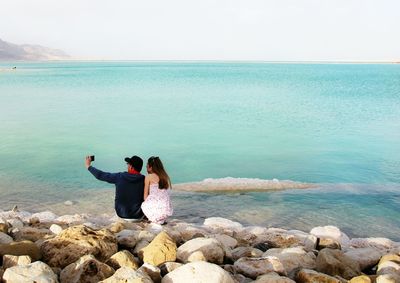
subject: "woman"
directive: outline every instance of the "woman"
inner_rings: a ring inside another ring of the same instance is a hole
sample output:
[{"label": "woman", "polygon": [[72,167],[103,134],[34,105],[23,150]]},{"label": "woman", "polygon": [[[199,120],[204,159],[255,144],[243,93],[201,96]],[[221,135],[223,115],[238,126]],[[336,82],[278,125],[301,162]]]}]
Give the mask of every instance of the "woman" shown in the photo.
[{"label": "woman", "polygon": [[141,206],[142,210],[145,215],[151,222],[159,224],[163,224],[168,217],[172,215],[173,209],[171,204],[170,197],[171,184],[170,179],[164,168],[162,163],[159,157],[149,157],[147,165],[147,170],[148,174],[145,178],[144,197],[144,201]]}]

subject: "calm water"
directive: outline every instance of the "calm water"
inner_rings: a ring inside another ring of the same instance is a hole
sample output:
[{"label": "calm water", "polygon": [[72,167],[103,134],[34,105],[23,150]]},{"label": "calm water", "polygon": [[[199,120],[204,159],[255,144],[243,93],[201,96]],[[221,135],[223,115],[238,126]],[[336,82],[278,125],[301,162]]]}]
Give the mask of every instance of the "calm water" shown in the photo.
[{"label": "calm water", "polygon": [[[227,216],[248,223],[293,227],[300,224],[305,229],[316,224],[336,224],[342,227],[361,227],[350,233],[361,236],[363,227],[376,230],[376,234],[393,236],[400,231],[400,64],[258,64],[206,63],[61,62],[55,63],[0,63],[0,208],[7,209],[15,203],[39,210],[46,204],[69,199],[81,199],[86,189],[89,194],[109,185],[94,180],[83,168],[83,155],[96,154],[96,166],[104,170],[117,171],[126,169],[123,157],[138,154],[145,158],[155,154],[161,157],[175,183],[198,181],[206,178],[237,177],[271,179],[275,178],[322,184],[318,190],[218,195],[196,194],[180,194],[176,196],[177,216],[185,218],[230,212]],[[244,206],[242,210],[228,209],[240,205]],[[11,71],[10,66],[17,66],[17,70]]]}]

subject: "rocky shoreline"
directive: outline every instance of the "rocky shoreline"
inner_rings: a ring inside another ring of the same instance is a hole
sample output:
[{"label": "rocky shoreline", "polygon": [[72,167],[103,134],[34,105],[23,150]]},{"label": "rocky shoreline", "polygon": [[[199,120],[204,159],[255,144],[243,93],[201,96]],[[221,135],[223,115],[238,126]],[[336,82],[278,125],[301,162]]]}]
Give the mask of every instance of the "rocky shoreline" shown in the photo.
[{"label": "rocky shoreline", "polygon": [[79,214],[58,216],[49,211],[34,214],[16,209],[11,211],[0,211],[0,282],[59,282],[63,283],[84,282],[160,282],[164,283],[175,282],[239,283],[254,282],[260,283],[275,282],[279,283],[300,282],[352,282],[400,282],[400,243],[384,238],[350,238],[335,226],[315,227],[310,232],[253,226],[245,227],[237,222],[217,217],[207,218],[202,225],[188,223],[174,219],[163,225],[142,222],[130,223],[119,220],[116,216]]}]

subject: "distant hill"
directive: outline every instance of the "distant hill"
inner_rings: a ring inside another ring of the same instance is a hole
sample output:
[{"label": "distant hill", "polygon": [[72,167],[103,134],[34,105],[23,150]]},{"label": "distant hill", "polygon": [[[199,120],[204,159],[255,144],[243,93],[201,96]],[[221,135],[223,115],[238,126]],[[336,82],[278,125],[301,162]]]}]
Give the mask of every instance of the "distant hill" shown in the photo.
[{"label": "distant hill", "polygon": [[38,45],[29,45],[27,44],[19,45],[7,42],[0,39],[0,60],[26,60],[30,61],[45,60],[64,60],[71,59],[71,57],[63,51],[42,46]]}]

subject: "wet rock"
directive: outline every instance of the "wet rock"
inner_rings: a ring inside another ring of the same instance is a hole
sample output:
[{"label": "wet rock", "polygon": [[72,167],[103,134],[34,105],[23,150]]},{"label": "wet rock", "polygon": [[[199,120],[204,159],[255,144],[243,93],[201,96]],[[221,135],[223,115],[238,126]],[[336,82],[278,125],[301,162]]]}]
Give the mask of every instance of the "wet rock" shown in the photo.
[{"label": "wet rock", "polygon": [[135,258],[130,252],[126,250],[123,250],[118,252],[109,258],[105,263],[110,266],[116,270],[120,268],[121,267],[129,267],[133,269],[133,270],[137,270],[139,268],[139,264],[137,260]]},{"label": "wet rock", "polygon": [[36,244],[30,241],[21,241],[19,242],[14,242],[7,244],[0,244],[0,256],[7,255],[13,255],[18,256],[27,255],[31,257],[33,261],[41,259],[41,254],[40,250]]},{"label": "wet rock", "polygon": [[163,277],[162,283],[179,283],[196,282],[219,283],[234,283],[234,281],[230,274],[223,269],[217,265],[207,262],[200,261],[186,264],[174,270]]},{"label": "wet rock", "polygon": [[311,234],[319,238],[330,238],[335,240],[341,244],[341,246],[345,245],[349,245],[350,240],[348,236],[342,232],[341,233],[340,229],[334,226],[325,226],[321,227],[316,227],[311,230],[310,233]]},{"label": "wet rock", "polygon": [[286,275],[285,269],[282,264],[277,257],[267,256],[269,257],[253,258],[249,258],[247,257],[241,258],[234,263],[234,267],[237,272],[254,279],[261,275],[271,272],[275,272],[281,275]]},{"label": "wet rock", "polygon": [[161,231],[154,239],[151,243],[141,250],[140,254],[144,262],[157,266],[165,262],[170,261],[175,261],[177,256],[177,248],[175,243],[167,233]]},{"label": "wet rock", "polygon": [[364,269],[370,268],[376,265],[380,259],[381,257],[381,253],[380,251],[374,248],[369,247],[365,248],[350,249],[344,254],[348,257],[359,264],[361,270],[366,270]]},{"label": "wet rock", "polygon": [[327,283],[341,283],[341,281],[340,280],[326,274],[317,272],[317,271],[312,270],[308,269],[301,269],[297,274],[295,280],[299,283],[316,283],[320,282]]},{"label": "wet rock", "polygon": [[30,257],[28,256],[18,256],[8,255],[4,255],[3,258],[3,268],[6,269],[15,266],[22,265],[26,265],[31,263],[32,261]]},{"label": "wet rock", "polygon": [[281,276],[275,272],[271,272],[266,274],[256,277],[258,278],[252,283],[296,283],[293,280],[287,277]]},{"label": "wet rock", "polygon": [[137,270],[140,272],[142,272],[146,274],[151,278],[154,283],[160,283],[161,281],[161,272],[160,268],[147,263],[145,263]]},{"label": "wet rock", "polygon": [[190,255],[197,251],[201,251],[208,262],[214,263],[221,264],[223,263],[224,255],[224,251],[220,243],[216,239],[208,238],[196,238],[186,242],[186,243],[180,246],[177,251],[177,259],[183,262],[187,262]]},{"label": "wet rock", "polygon": [[354,261],[343,253],[343,251],[339,250],[329,249],[327,248],[320,251],[317,257],[316,262],[316,270],[323,273],[333,276],[337,275],[342,277],[346,279],[350,279],[359,275],[361,275],[361,271],[358,262]]},{"label": "wet rock", "polygon": [[42,239],[51,234],[50,230],[44,228],[38,229],[40,228],[27,227],[23,227],[21,228],[13,229],[11,233],[13,237],[16,241],[27,240],[34,242],[38,241],[38,240]]},{"label": "wet rock", "polygon": [[4,272],[3,277],[4,282],[25,282],[48,283],[58,283],[57,276],[50,267],[46,264],[37,260],[36,262],[26,265],[16,266],[9,268]]},{"label": "wet rock", "polygon": [[230,229],[235,230],[243,228],[242,224],[220,217],[209,217],[211,218],[206,218],[203,225],[205,226],[222,228],[226,229]]},{"label": "wet rock", "polygon": [[316,255],[312,252],[306,252],[303,247],[293,247],[295,248],[277,249],[271,249],[265,252],[262,256],[273,256],[277,257],[284,267],[287,274],[291,273],[295,269],[299,268],[299,267],[307,269],[314,269],[316,266]]},{"label": "wet rock", "polygon": [[145,273],[144,273],[140,271],[136,271],[128,267],[122,267],[116,271],[113,276],[110,277],[104,280],[99,282],[100,283],[126,283],[130,282],[135,283],[153,283],[152,279]]},{"label": "wet rock", "polygon": [[96,231],[84,226],[80,225],[78,226],[74,226],[66,229],[54,238],[43,242],[41,249],[44,259],[51,267],[60,267],[62,268],[76,261],[81,257],[87,254],[91,254],[100,260],[106,260],[117,252],[117,242],[115,237],[111,232],[106,229]]},{"label": "wet rock", "polygon": [[13,242],[13,238],[7,234],[6,234],[2,232],[0,232],[0,244],[8,244],[12,242]]},{"label": "wet rock", "polygon": [[61,271],[60,278],[60,283],[74,283],[83,282],[92,283],[96,283],[113,275],[115,271],[109,266],[99,261],[92,255],[85,255],[79,259],[75,262],[70,264]]},{"label": "wet rock", "polygon": [[180,263],[174,262],[165,262],[159,266],[161,273],[162,276],[164,276],[170,272],[171,272],[179,267],[180,267],[184,264]]}]

